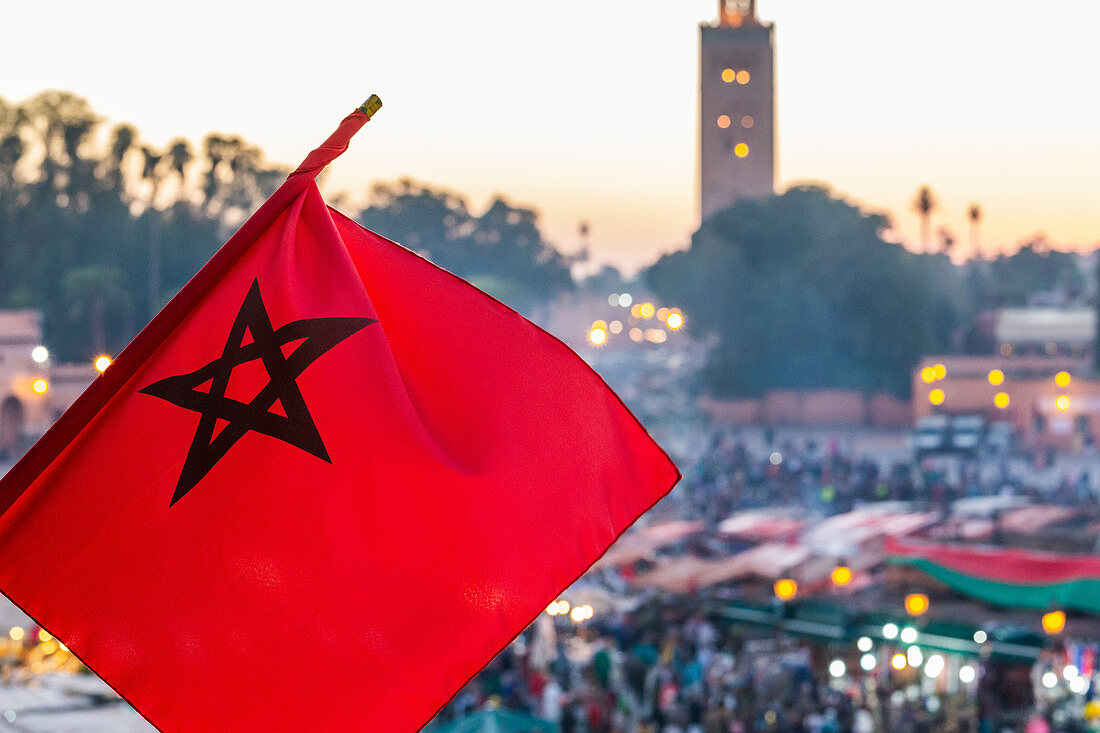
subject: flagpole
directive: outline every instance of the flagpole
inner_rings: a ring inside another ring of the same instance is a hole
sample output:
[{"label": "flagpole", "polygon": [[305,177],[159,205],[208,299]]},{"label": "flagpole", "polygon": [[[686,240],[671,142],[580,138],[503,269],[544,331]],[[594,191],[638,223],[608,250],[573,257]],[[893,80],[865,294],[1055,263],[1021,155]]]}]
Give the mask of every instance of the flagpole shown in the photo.
[{"label": "flagpole", "polygon": [[361,105],[357,109],[367,115],[368,117],[372,117],[382,106],[382,102],[380,98],[377,94],[371,94],[369,98]]}]

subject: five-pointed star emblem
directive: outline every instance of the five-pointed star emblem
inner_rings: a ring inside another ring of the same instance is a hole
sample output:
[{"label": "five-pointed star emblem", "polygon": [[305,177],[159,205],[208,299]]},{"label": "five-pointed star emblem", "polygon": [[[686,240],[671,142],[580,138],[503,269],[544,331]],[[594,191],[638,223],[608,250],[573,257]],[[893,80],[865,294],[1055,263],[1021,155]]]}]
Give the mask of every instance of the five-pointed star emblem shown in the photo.
[{"label": "five-pointed star emblem", "polygon": [[[142,388],[139,392],[160,398],[201,415],[199,423],[182,469],[170,506],[195,487],[240,438],[250,431],[276,438],[331,463],[328,453],[296,381],[297,376],[323,354],[348,337],[376,321],[370,318],[354,317],[314,318],[295,320],[274,330],[261,297],[258,281],[254,281],[240,308],[220,357],[191,373],[168,377]],[[225,396],[234,367],[260,359],[270,381],[247,403]],[[287,356],[282,347],[299,342]],[[220,419],[227,423],[215,436],[215,430]],[[271,411],[278,401],[284,414]],[[209,383],[209,390],[199,389]],[[252,340],[245,344],[248,334]]]}]

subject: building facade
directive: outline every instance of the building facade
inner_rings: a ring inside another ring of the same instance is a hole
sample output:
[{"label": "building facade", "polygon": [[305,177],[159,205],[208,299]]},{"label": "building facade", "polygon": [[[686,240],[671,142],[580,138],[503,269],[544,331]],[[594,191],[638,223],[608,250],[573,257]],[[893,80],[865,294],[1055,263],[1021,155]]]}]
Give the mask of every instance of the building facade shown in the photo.
[{"label": "building facade", "polygon": [[717,23],[700,25],[700,75],[699,196],[701,221],[741,200],[766,197],[774,193],[776,152],[775,126],[774,29],[772,24],[761,23],[756,14],[755,0],[719,0],[719,15]]},{"label": "building facade", "polygon": [[15,460],[45,431],[91,382],[97,374],[91,363],[73,365],[53,364],[42,344],[42,314],[33,310],[0,311],[0,471]]},{"label": "building facade", "polygon": [[912,374],[913,413],[915,421],[934,414],[957,415],[983,415],[989,422],[1010,422],[1022,447],[1029,448],[1053,448],[1075,451],[1100,444],[1100,382],[1091,371],[1089,360],[1070,356],[1027,355],[1007,358],[999,356],[957,356],[925,357]]}]

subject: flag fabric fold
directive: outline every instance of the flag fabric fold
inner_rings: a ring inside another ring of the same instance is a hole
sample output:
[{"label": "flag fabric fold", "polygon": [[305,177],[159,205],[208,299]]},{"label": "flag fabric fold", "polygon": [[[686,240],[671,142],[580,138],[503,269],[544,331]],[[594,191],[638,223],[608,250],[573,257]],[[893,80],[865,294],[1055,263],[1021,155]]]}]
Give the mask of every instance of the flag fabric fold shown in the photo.
[{"label": "flag fabric fold", "polygon": [[0,589],[162,730],[416,730],[680,478],[670,460],[599,377],[562,343],[472,286],[327,207],[313,179],[369,118],[356,111],[288,179],[0,482]]}]

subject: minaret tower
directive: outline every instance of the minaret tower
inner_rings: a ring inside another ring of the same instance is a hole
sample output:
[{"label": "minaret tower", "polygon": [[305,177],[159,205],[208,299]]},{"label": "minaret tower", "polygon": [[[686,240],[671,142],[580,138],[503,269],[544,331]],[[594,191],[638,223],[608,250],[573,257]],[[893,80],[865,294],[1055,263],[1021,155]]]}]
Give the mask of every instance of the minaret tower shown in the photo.
[{"label": "minaret tower", "polygon": [[756,15],[755,0],[719,0],[718,23],[700,25],[700,172],[699,195],[702,220],[742,199],[765,197],[774,193],[775,145],[774,54],[774,26],[760,22]]}]

